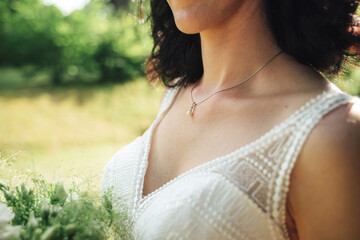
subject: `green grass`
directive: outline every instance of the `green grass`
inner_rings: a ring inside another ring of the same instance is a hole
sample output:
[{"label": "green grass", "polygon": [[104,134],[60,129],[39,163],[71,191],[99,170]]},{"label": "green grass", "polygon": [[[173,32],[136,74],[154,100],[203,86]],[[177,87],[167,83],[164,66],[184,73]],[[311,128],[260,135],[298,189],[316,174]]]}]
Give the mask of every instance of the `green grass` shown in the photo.
[{"label": "green grass", "polygon": [[19,152],[14,159],[13,169],[22,171],[31,169],[43,175],[50,181],[58,179],[84,181],[91,181],[97,186],[100,180],[100,175],[105,164],[116,151],[143,133],[149,126],[155,117],[158,109],[163,88],[157,89],[150,87],[146,80],[140,78],[128,83],[115,85],[77,85],[53,88],[49,87],[17,88],[0,90],[0,151],[7,155]]}]

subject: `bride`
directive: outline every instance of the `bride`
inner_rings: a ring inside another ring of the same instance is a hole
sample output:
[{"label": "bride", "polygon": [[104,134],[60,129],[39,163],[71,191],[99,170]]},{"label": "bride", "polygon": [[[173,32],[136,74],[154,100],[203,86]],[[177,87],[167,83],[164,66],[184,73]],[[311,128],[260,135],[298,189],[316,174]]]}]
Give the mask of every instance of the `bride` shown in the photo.
[{"label": "bride", "polygon": [[119,212],[125,202],[131,221],[133,233],[136,239],[250,239],[353,240],[360,239],[360,108],[359,99],[344,93],[322,75],[338,73],[344,60],[351,54],[355,54],[360,42],[354,15],[359,2],[348,0],[301,1],[289,0],[151,0],[152,33],[155,45],[148,62],[147,76],[152,80],[161,79],[166,87],[158,115],[148,130],[134,141],[117,152],[104,168],[101,184],[101,191],[112,188],[114,206]]}]

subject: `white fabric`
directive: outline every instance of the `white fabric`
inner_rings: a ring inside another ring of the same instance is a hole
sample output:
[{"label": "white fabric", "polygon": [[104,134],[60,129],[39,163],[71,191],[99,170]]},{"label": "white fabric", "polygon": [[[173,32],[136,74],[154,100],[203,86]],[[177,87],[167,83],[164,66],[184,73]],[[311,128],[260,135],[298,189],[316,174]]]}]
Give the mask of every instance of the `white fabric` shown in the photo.
[{"label": "white fabric", "polygon": [[143,198],[142,191],[144,178],[147,167],[151,136],[154,128],[161,119],[177,93],[178,88],[167,89],[157,117],[148,130],[140,137],[116,153],[104,168],[101,184],[101,193],[109,188],[113,188],[113,207],[118,211],[122,210],[125,203],[129,214],[135,239],[250,239],[264,240],[277,239],[282,240],[289,239],[285,221],[285,209],[286,195],[289,189],[290,174],[297,157],[308,134],[318,121],[327,113],[341,105],[359,99],[342,92],[333,90],[325,91],[309,101],[289,117],[257,140],[228,154],[196,167],[165,184],[165,185]]}]

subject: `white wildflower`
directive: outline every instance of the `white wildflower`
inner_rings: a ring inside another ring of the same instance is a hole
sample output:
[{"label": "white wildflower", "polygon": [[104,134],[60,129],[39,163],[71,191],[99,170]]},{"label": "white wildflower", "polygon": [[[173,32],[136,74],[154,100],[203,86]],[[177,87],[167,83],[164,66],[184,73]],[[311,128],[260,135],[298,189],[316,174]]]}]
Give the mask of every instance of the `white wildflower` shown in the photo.
[{"label": "white wildflower", "polygon": [[67,196],[66,203],[72,202],[70,201],[75,201],[79,200],[80,197],[79,196],[76,192],[72,192]]},{"label": "white wildflower", "polygon": [[7,224],[15,217],[13,216],[15,216],[5,204],[0,204],[0,238],[1,240],[14,239],[19,239],[21,230],[21,226],[11,226]]},{"label": "white wildflower", "polygon": [[14,215],[8,207],[4,204],[0,204],[0,229],[6,225],[13,219],[15,215]]},{"label": "white wildflower", "polygon": [[12,239],[10,240],[16,239],[20,239],[21,227],[22,226],[14,226],[6,225],[5,228],[1,229],[0,234],[0,239],[5,240]]}]

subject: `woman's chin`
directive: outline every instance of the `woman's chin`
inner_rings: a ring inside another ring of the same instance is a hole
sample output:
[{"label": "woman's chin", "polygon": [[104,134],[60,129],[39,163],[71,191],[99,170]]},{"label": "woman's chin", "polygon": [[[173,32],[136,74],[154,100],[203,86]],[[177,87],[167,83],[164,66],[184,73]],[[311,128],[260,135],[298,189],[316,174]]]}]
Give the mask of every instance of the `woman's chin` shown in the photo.
[{"label": "woman's chin", "polygon": [[197,29],[192,27],[188,27],[178,26],[177,24],[178,29],[182,32],[186,34],[196,34],[200,32],[201,31],[195,30]]},{"label": "woman's chin", "polygon": [[191,21],[187,19],[185,20],[180,19],[176,19],[175,22],[178,29],[182,32],[186,34],[196,34],[202,31],[202,26],[201,28],[200,24],[196,24],[196,21]]}]

